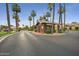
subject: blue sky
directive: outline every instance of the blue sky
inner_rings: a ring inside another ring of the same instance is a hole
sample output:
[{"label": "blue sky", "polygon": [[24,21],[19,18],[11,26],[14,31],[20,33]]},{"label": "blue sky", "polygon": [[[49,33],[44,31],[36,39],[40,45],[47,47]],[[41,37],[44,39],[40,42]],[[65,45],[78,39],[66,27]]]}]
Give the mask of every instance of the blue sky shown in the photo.
[{"label": "blue sky", "polygon": [[[29,25],[28,16],[30,16],[32,10],[35,10],[37,15],[35,18],[35,21],[40,18],[38,17],[41,16],[45,15],[46,12],[49,11],[48,8],[48,4],[46,3],[24,3],[22,4],[23,3],[19,4],[21,8],[21,13],[19,13],[20,19],[20,24],[23,25],[21,24],[28,25]],[[75,3],[77,4],[72,3],[74,4],[71,3],[70,4],[66,4],[66,23],[77,22],[79,22],[79,4]],[[6,11],[6,9],[5,4],[0,3],[0,25],[3,24],[7,24]],[[9,7],[10,13],[10,21],[12,25],[15,25],[15,21],[12,17],[13,14],[12,9],[12,4],[9,4],[10,9]],[[56,5],[55,9],[56,7],[55,14],[55,22],[58,22],[58,13],[57,12],[58,8],[58,4],[56,4]],[[63,5],[63,4],[62,3],[62,5]]]}]

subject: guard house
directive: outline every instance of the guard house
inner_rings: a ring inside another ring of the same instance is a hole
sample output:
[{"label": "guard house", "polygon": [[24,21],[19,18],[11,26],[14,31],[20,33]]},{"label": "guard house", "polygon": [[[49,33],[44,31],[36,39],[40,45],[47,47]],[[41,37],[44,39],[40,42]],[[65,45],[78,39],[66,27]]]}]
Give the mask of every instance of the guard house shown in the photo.
[{"label": "guard house", "polygon": [[[36,32],[45,33],[51,33],[52,29],[51,31],[52,25],[53,24],[49,22],[44,20],[40,20],[42,21],[37,22],[36,27]],[[54,28],[55,32],[57,32],[58,28],[58,24],[56,23],[54,23],[55,29]]]},{"label": "guard house", "polygon": [[[44,20],[40,20],[42,21],[37,22],[36,27],[36,32],[43,33],[51,33],[52,31],[52,23],[49,22]],[[72,24],[67,24],[65,25],[65,29],[68,30],[72,31],[79,30],[79,24],[77,23],[70,23]],[[54,32],[58,32],[58,26],[59,24],[58,23],[54,23]],[[64,30],[64,25],[62,25],[63,27]]]}]

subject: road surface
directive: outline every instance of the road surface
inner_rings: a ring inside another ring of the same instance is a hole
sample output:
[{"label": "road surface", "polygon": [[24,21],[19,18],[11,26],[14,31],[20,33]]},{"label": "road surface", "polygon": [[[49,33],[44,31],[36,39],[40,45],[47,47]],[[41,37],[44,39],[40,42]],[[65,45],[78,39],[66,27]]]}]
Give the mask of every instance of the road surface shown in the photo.
[{"label": "road surface", "polygon": [[15,56],[79,56],[79,32],[71,32],[67,33],[64,35],[59,36],[55,36],[41,35],[36,35],[30,32],[26,31],[22,31],[17,33],[16,34],[11,36],[7,38],[2,42],[0,44],[0,55],[6,56],[4,55]]}]

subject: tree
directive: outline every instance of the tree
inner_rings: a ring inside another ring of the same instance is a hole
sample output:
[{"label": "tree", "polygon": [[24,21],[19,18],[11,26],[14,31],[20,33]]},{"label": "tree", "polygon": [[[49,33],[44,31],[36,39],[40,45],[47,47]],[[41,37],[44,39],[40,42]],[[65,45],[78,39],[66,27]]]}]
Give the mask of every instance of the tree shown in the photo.
[{"label": "tree", "polygon": [[55,2],[53,5],[53,14],[52,25],[53,32],[55,32],[54,20],[55,18]]},{"label": "tree", "polygon": [[28,20],[30,21],[30,29],[31,27],[32,16],[29,16]]},{"label": "tree", "polygon": [[46,16],[45,14],[44,16],[40,16],[39,21],[47,21]]},{"label": "tree", "polygon": [[35,26],[34,17],[36,16],[36,12],[33,10],[32,9],[31,15],[33,18],[33,31],[34,29],[34,24]]},{"label": "tree", "polygon": [[45,14],[43,17],[44,22],[45,21],[47,21],[46,16]]},{"label": "tree", "polygon": [[26,25],[24,29],[27,30],[30,28]]},{"label": "tree", "polygon": [[59,16],[59,20],[58,31],[61,32],[62,32],[63,27],[62,24],[62,13],[64,12],[64,8],[62,6],[60,2],[59,5],[59,11],[58,9]]},{"label": "tree", "polygon": [[[51,16],[50,14],[51,18],[50,20],[52,21],[52,29],[51,29],[53,34],[54,30],[54,22],[55,10],[55,3],[49,3],[48,6],[49,11],[50,9]],[[53,12],[52,10],[53,8]]]},{"label": "tree", "polygon": [[19,21],[20,21],[18,13],[22,12],[21,11],[20,6],[17,4],[13,4],[12,8],[13,14],[14,12],[13,18],[15,19],[16,23],[16,31],[18,31]]},{"label": "tree", "polygon": [[39,20],[41,21],[43,18],[41,15]]},{"label": "tree", "polygon": [[49,16],[50,18],[50,12],[46,12],[46,13],[47,21]]},{"label": "tree", "polygon": [[66,15],[66,7],[64,2],[64,30],[65,32],[65,27]]},{"label": "tree", "polygon": [[36,23],[38,23],[40,21],[37,19]]},{"label": "tree", "polygon": [[22,24],[22,27],[24,27],[24,24]]},{"label": "tree", "polygon": [[10,28],[11,30],[10,25],[10,20],[9,9],[8,3],[6,3],[6,11],[7,17],[8,29],[10,33]]}]

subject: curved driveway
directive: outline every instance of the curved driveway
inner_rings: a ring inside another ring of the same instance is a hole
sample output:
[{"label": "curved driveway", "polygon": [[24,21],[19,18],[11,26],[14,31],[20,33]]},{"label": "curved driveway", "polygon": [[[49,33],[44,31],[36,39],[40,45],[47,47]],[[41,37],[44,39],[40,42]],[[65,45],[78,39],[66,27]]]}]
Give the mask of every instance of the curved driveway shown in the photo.
[{"label": "curved driveway", "polygon": [[59,36],[55,36],[41,35],[36,35],[30,32],[26,31],[22,31],[17,33],[16,34],[9,37],[2,42],[0,44],[0,55],[4,55],[17,56],[70,56],[75,55],[73,56],[77,55],[78,57],[79,53],[79,32],[74,32],[66,33],[65,35]]}]

